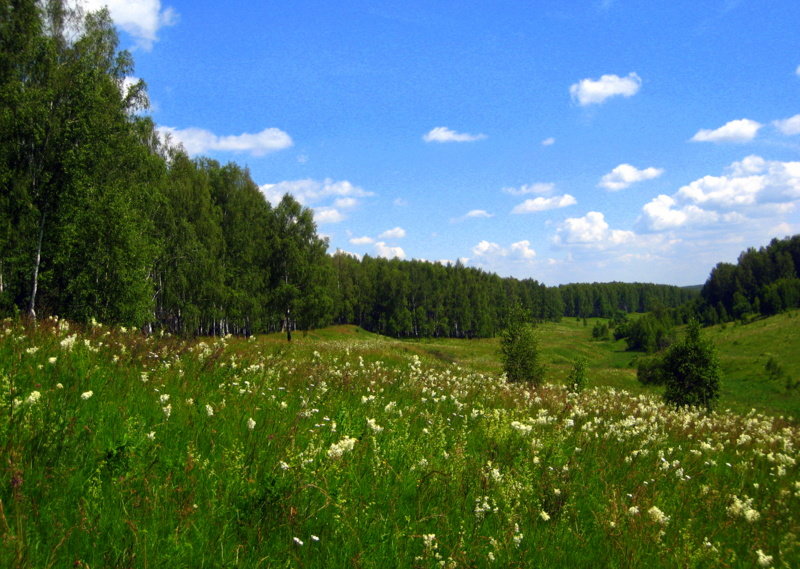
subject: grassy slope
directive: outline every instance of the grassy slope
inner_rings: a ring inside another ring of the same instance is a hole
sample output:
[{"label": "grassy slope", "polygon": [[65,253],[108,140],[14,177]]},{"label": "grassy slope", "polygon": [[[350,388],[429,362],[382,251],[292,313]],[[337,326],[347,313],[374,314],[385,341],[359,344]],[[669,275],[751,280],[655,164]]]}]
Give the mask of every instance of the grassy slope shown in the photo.
[{"label": "grassy slope", "polygon": [[[496,342],[398,342],[346,327],[299,335],[290,347],[279,336],[182,342],[99,328],[86,335],[45,323],[33,332],[2,322],[0,336],[0,567],[559,567],[749,567],[766,558],[777,567],[792,566],[800,556],[798,429],[787,422],[757,415],[703,414],[672,410],[653,400],[601,388],[573,396],[557,385],[531,389],[452,367],[451,362],[496,369]],[[554,376],[565,373],[577,352],[590,356],[594,382],[625,380],[615,367],[631,357],[613,343],[591,343],[588,327],[568,321],[542,328],[545,357]]]},{"label": "grassy slope", "polygon": [[[790,378],[800,379],[800,313],[788,313],[744,324],[716,326],[703,330],[703,335],[714,343],[717,348],[724,376],[719,407],[746,413],[752,408],[763,412],[800,418],[800,390],[785,390],[785,381],[768,381],[764,366],[772,354]],[[565,319],[558,323],[546,323],[539,327],[543,360],[548,366],[548,381],[564,381],[574,360],[581,355],[588,360],[590,384],[625,389],[635,394],[643,393],[658,394],[662,389],[655,387],[644,387],[636,381],[635,361],[639,353],[625,351],[625,341],[591,341],[591,331],[596,319],[589,319],[586,326],[573,319]],[[463,340],[442,339],[404,342],[404,349],[416,351],[484,373],[500,373],[501,367],[498,357],[498,343],[497,339]]]}]

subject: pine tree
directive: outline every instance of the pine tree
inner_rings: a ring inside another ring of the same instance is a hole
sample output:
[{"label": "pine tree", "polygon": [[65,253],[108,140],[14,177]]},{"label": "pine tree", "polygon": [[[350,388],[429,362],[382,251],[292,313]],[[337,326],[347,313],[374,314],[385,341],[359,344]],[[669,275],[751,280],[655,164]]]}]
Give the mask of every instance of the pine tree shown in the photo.
[{"label": "pine tree", "polygon": [[701,338],[699,322],[692,320],[689,324],[686,337],[683,341],[672,345],[665,353],[663,361],[663,376],[666,387],[664,398],[666,402],[679,406],[699,406],[711,410],[719,397],[721,371],[715,349],[711,343]]}]

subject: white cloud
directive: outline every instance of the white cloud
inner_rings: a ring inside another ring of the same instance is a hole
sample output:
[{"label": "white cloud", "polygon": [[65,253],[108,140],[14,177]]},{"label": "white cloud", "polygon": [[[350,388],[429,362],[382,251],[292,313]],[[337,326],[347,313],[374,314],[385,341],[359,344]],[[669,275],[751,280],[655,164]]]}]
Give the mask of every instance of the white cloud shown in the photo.
[{"label": "white cloud", "polygon": [[773,124],[779,131],[786,135],[795,135],[800,134],[800,114],[798,114],[786,119],[773,121]]},{"label": "white cloud", "polygon": [[391,246],[387,246],[387,244],[383,242],[376,242],[374,248],[378,256],[390,259],[396,258],[400,259],[404,259],[406,256],[404,251],[401,247]]},{"label": "white cloud", "polygon": [[406,232],[403,228],[399,227],[395,227],[395,228],[385,231],[378,236],[379,239],[397,239],[406,237]]},{"label": "white cloud", "polygon": [[157,33],[162,27],[173,25],[178,21],[176,12],[170,7],[162,9],[160,0],[76,0],[88,11],[96,11],[107,6],[115,25],[137,40],[137,46],[149,51],[157,39]]},{"label": "white cloud", "polygon": [[490,213],[485,210],[479,209],[475,209],[471,210],[464,215],[460,217],[455,218],[451,218],[451,223],[456,223],[464,221],[468,219],[485,218],[491,218],[495,215]]},{"label": "white cloud", "polygon": [[758,131],[763,125],[750,119],[733,120],[718,128],[713,130],[709,129],[702,129],[695,134],[690,140],[694,142],[712,142],[716,143],[727,142],[741,143],[750,141],[757,135]]},{"label": "white cloud", "polygon": [[522,214],[539,212],[554,209],[566,207],[577,203],[576,199],[571,194],[566,194],[559,196],[555,196],[548,198],[540,197],[526,200],[512,209],[512,214]]},{"label": "white cloud", "polygon": [[799,64],[795,71],[795,74],[799,76],[800,76],[800,66]]},{"label": "white cloud", "polygon": [[639,223],[649,230],[656,231],[694,226],[706,227],[717,224],[741,223],[752,217],[766,217],[779,216],[793,210],[800,199],[800,162],[768,161],[754,154],[728,166],[726,173],[720,176],[705,176],[682,187],[672,196],[660,195],[652,200],[643,207]]},{"label": "white cloud", "polygon": [[446,127],[435,127],[423,136],[423,140],[427,142],[435,142],[439,143],[452,142],[471,142],[487,138],[485,134],[477,134],[459,133]]},{"label": "white cloud", "polygon": [[157,128],[163,138],[168,137],[181,143],[189,155],[201,154],[210,151],[217,151],[241,153],[248,153],[254,156],[260,156],[293,146],[292,138],[286,133],[277,128],[268,128],[256,134],[246,133],[238,135],[219,136],[207,130],[193,127],[182,129],[172,127],[162,126]]},{"label": "white cloud", "polygon": [[[353,198],[368,197],[374,194],[359,187],[346,180],[337,181],[327,178],[321,181],[310,179],[305,179],[289,181],[284,181],[274,184],[264,184],[260,186],[261,191],[273,205],[278,203],[285,193],[289,193],[300,203],[304,205],[316,203],[333,197],[340,198]],[[356,199],[351,202],[346,202],[350,208],[356,205]]]},{"label": "white cloud", "polygon": [[555,184],[551,183],[535,183],[528,185],[524,185],[518,188],[508,187],[502,189],[503,192],[512,195],[518,196],[532,194],[549,195],[555,188]]},{"label": "white cloud", "polygon": [[499,244],[482,240],[477,245],[472,248],[472,253],[476,256],[482,257],[497,256],[505,256],[509,253],[503,248]]},{"label": "white cloud", "polygon": [[530,242],[527,240],[523,240],[518,242],[512,243],[510,247],[512,253],[516,254],[525,259],[532,259],[537,255],[534,249],[530,248]]},{"label": "white cloud", "polygon": [[635,241],[635,234],[630,231],[610,229],[601,212],[590,211],[585,216],[576,218],[568,218],[557,228],[556,242],[567,244],[586,244],[601,247],[615,246]]},{"label": "white cloud", "polygon": [[339,223],[345,219],[342,213],[336,209],[331,207],[320,207],[314,209],[314,219],[318,224],[333,223]]},{"label": "white cloud", "polygon": [[570,86],[570,93],[573,100],[578,102],[579,106],[587,106],[593,104],[601,104],[611,97],[617,96],[630,97],[636,94],[641,86],[641,79],[636,73],[632,72],[625,77],[610,74],[602,75],[599,80],[584,79]]},{"label": "white cloud", "polygon": [[343,209],[347,209],[355,207],[359,203],[357,199],[350,197],[342,197],[334,200],[334,207]]},{"label": "white cloud", "polygon": [[617,166],[609,173],[604,175],[598,185],[605,188],[610,191],[617,191],[629,187],[631,184],[655,178],[663,174],[664,170],[659,168],[651,167],[640,170],[629,164],[624,163]]},{"label": "white cloud", "polygon": [[374,243],[374,239],[368,236],[353,238],[349,239],[349,243],[356,245],[366,245]]},{"label": "white cloud", "polygon": [[408,206],[408,201],[403,198],[395,198],[393,201],[393,205],[397,207],[404,207]]},{"label": "white cloud", "polygon": [[545,138],[547,139],[542,140],[541,145],[544,146],[550,146],[554,144],[555,142],[555,138],[551,137]]}]

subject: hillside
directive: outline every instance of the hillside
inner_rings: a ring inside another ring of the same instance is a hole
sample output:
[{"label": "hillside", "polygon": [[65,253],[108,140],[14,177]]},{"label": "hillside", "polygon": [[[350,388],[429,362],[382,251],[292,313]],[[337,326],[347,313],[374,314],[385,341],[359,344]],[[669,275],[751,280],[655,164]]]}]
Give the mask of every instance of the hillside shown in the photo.
[{"label": "hillside", "polygon": [[[226,566],[371,567],[692,566],[715,567],[789,566],[800,556],[796,450],[800,444],[798,425],[765,415],[722,412],[711,415],[667,408],[656,398],[601,386],[573,395],[557,384],[533,389],[453,365],[450,360],[490,365],[491,342],[398,343],[345,326],[301,336],[290,346],[276,337],[187,341],[97,327],[82,333],[64,322],[48,321],[31,331],[5,321],[0,330],[0,430],[4,467],[0,474],[0,565],[10,567],[69,566],[84,567]],[[572,322],[548,328],[550,362],[558,368],[578,350],[590,353],[593,345],[579,339],[587,329]],[[593,371],[624,357],[609,343],[593,363]],[[613,368],[591,377],[617,377]]]}]

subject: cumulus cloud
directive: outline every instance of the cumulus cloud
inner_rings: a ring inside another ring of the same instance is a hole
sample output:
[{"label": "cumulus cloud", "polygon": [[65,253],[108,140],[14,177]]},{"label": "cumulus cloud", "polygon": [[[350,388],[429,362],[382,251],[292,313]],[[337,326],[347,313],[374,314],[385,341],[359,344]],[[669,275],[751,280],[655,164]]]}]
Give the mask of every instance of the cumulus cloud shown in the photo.
[{"label": "cumulus cloud", "polygon": [[740,143],[747,142],[753,139],[757,134],[762,125],[756,121],[749,119],[733,120],[716,129],[702,129],[695,134],[690,140],[694,142],[707,142],[722,143],[727,142]]},{"label": "cumulus cloud", "polygon": [[177,14],[172,7],[162,8],[160,0],[73,0],[73,4],[80,4],[86,11],[96,11],[107,6],[115,25],[133,37],[137,41],[137,46],[149,51],[157,40],[157,33],[162,27],[174,25],[178,19]]},{"label": "cumulus cloud", "polygon": [[795,135],[800,134],[800,113],[794,116],[786,119],[773,121],[773,124],[779,131],[786,135]]},{"label": "cumulus cloud", "polygon": [[446,127],[435,127],[423,136],[423,140],[426,142],[435,142],[439,143],[454,142],[470,142],[485,139],[487,135],[483,134],[477,134],[459,133]]},{"label": "cumulus cloud", "polygon": [[368,236],[353,238],[349,239],[349,243],[356,245],[368,245],[374,243],[374,239]]},{"label": "cumulus cloud", "polygon": [[505,256],[509,253],[498,244],[484,240],[482,240],[472,248],[472,253],[476,256],[480,257],[499,256]]},{"label": "cumulus cloud", "polygon": [[512,253],[517,255],[524,259],[533,259],[536,255],[535,250],[530,247],[530,242],[527,240],[523,240],[518,242],[512,243],[510,247]]},{"label": "cumulus cloud", "polygon": [[549,195],[555,188],[555,184],[551,183],[533,183],[535,184],[523,185],[518,188],[510,187],[506,187],[502,189],[503,192],[512,195],[518,196],[532,194]]},{"label": "cumulus cloud", "polygon": [[800,162],[768,161],[754,154],[729,166],[725,174],[718,176],[705,176],[682,187],[672,196],[660,195],[649,202],[643,208],[639,223],[648,230],[657,231],[682,227],[737,223],[745,221],[750,217],[766,217],[784,214],[793,210],[800,199]]},{"label": "cumulus cloud", "polygon": [[338,210],[332,207],[321,207],[317,208],[314,208],[314,219],[318,224],[335,223],[339,223],[345,219],[344,215]]},{"label": "cumulus cloud", "polygon": [[374,248],[377,256],[382,257],[389,259],[397,258],[399,259],[403,259],[407,256],[404,251],[401,247],[393,246],[389,246],[384,242],[376,242]]},{"label": "cumulus cloud", "polygon": [[344,204],[348,207],[354,207],[358,202],[355,198],[369,197],[375,194],[359,187],[346,180],[337,181],[327,178],[321,181],[312,179],[305,179],[289,181],[283,181],[278,183],[261,185],[260,189],[267,199],[273,204],[277,204],[286,193],[290,194],[300,203],[304,205],[313,204],[330,198],[345,199],[338,207]]},{"label": "cumulus cloud", "polygon": [[635,183],[655,178],[663,174],[664,170],[659,168],[649,167],[641,170],[629,164],[623,163],[614,168],[611,172],[604,175],[598,185],[605,188],[610,191],[616,191],[624,189]]},{"label": "cumulus cloud", "polygon": [[547,139],[542,140],[541,145],[544,146],[550,146],[554,144],[555,142],[555,138],[551,137],[545,138]]},{"label": "cumulus cloud", "polygon": [[453,223],[461,222],[468,219],[485,218],[491,218],[495,215],[490,213],[485,210],[479,209],[475,209],[471,210],[461,217],[453,218],[450,221]]},{"label": "cumulus cloud", "polygon": [[577,200],[570,194],[566,194],[559,196],[554,196],[549,198],[539,197],[533,199],[529,199],[519,204],[512,209],[512,214],[519,214],[534,213],[554,209],[561,208],[576,204]]},{"label": "cumulus cloud", "polygon": [[570,86],[570,96],[581,106],[604,103],[608,98],[616,96],[630,97],[636,94],[641,86],[641,79],[636,73],[632,72],[625,77],[609,74],[603,75],[597,80],[586,78]]},{"label": "cumulus cloud", "polygon": [[605,220],[603,212],[590,211],[582,217],[568,218],[558,227],[555,242],[565,244],[579,244],[590,245],[603,248],[611,246],[615,246],[635,241],[635,234],[630,231],[611,229]]},{"label": "cumulus cloud", "polygon": [[403,238],[406,236],[406,232],[403,228],[399,227],[395,227],[395,228],[387,230],[382,233],[377,237],[380,239],[394,239]]},{"label": "cumulus cloud", "polygon": [[277,128],[268,128],[256,134],[246,133],[238,135],[219,136],[207,130],[193,127],[181,129],[161,125],[158,129],[162,137],[171,139],[181,143],[189,155],[195,155],[213,151],[247,153],[253,156],[260,156],[290,147],[294,144],[291,137],[283,131]]}]

